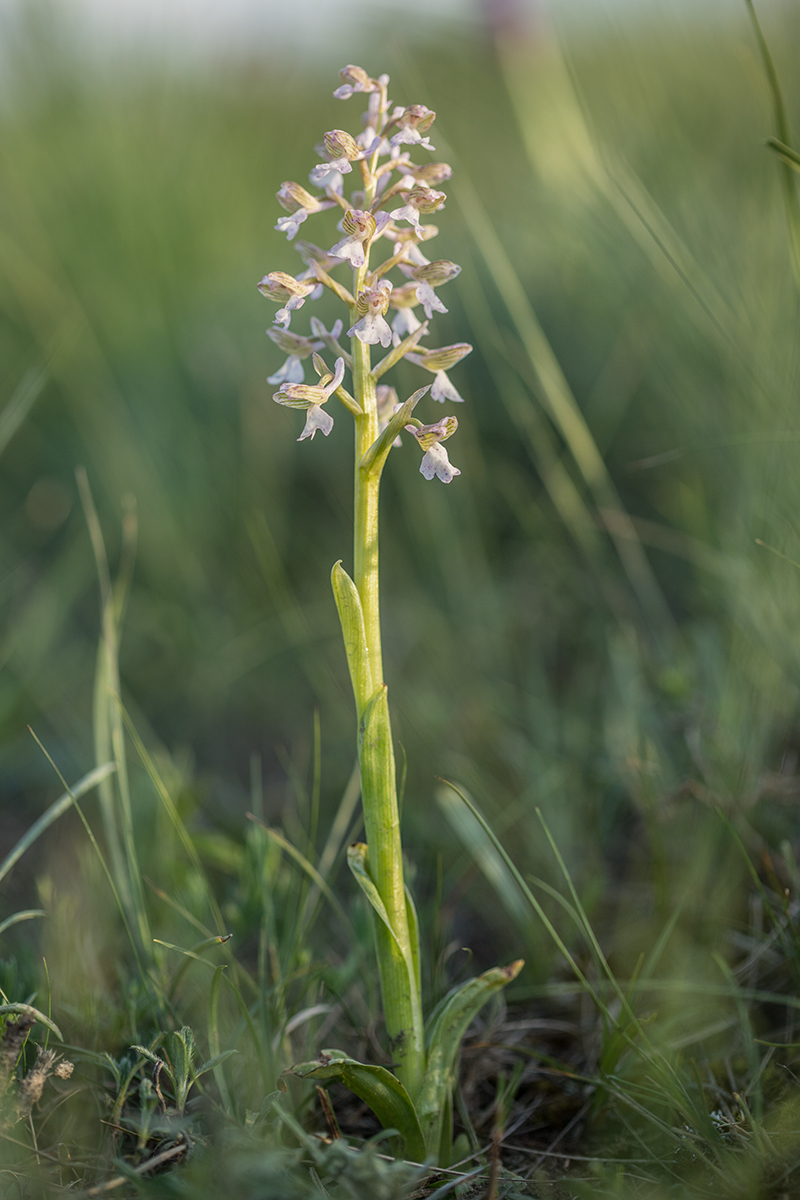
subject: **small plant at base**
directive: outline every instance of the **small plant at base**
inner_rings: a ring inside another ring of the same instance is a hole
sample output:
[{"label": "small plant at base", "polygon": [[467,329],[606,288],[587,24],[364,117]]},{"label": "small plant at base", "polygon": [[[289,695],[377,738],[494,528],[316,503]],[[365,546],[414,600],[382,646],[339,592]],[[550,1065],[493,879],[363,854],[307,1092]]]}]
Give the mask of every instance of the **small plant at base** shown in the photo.
[{"label": "small plant at base", "polygon": [[[439,348],[421,347],[434,312],[448,312],[436,290],[459,275],[460,267],[446,259],[431,261],[420,248],[439,232],[420,218],[443,209],[446,195],[435,187],[452,176],[447,163],[412,163],[411,153],[435,151],[428,135],[436,115],[423,105],[393,106],[387,96],[388,75],[373,79],[361,67],[344,67],[336,99],[363,94],[369,104],[357,137],[339,129],[327,132],[309,181],[324,193],[316,196],[292,181],[283,183],[276,197],[287,213],[275,226],[291,240],[310,216],[341,207],[340,238],[327,251],[307,242],[294,243],[307,267],[296,278],[282,272],[267,273],[257,286],[264,296],[280,304],[270,336],[290,357],[271,379],[282,383],[273,400],[307,414],[299,441],[330,434],[334,421],[326,406],[334,394],[355,420],[354,567],[352,579],[338,561],[332,569],[332,584],[343,632],[358,718],[358,745],[366,843],[350,847],[348,865],[372,908],[384,1015],[397,1073],[359,1063],[337,1050],[322,1051],[319,1060],[292,1067],[294,1074],[319,1081],[339,1079],[370,1105],[384,1126],[400,1131],[409,1158],[448,1160],[451,1140],[451,1098],[458,1052],[465,1031],[487,998],[518,975],[522,962],[492,970],[454,990],[439,1006],[426,1033],[422,1010],[419,940],[415,908],[404,882],[394,754],[382,659],[379,602],[378,510],[381,477],[388,456],[403,430],[410,432],[423,452],[420,470],[425,479],[449,483],[459,474],[442,443],[455,433],[459,422],[452,414],[426,425],[413,415],[416,406],[429,391],[436,402],[463,400],[445,373],[472,350],[466,342]],[[293,314],[327,288],[347,307],[350,350],[339,345],[340,321],[330,332],[312,316],[312,338],[288,333]],[[404,356],[435,376],[401,404],[393,390],[378,382]],[[370,253],[382,238],[391,244],[391,254],[371,270]],[[347,262],[353,271],[352,292],[330,274]],[[345,199],[344,181],[357,167],[361,188]],[[310,356],[319,382],[306,385],[303,361]],[[370,348],[379,345],[389,352],[373,367]],[[396,288],[387,275],[397,269],[409,281]],[[346,367],[352,372],[352,393],[343,386]],[[324,349],[336,357],[332,370],[319,352]]]}]

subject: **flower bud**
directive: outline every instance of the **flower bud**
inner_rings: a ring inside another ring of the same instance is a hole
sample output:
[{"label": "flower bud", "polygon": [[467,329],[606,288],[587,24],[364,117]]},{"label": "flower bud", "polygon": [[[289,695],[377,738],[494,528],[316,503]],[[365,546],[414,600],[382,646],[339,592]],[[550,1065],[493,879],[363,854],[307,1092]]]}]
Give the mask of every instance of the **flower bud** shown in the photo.
[{"label": "flower bud", "polygon": [[291,181],[284,181],[277,194],[277,198],[282,207],[289,213],[295,213],[301,208],[311,212],[317,211],[321,202],[300,185]]},{"label": "flower bud", "polygon": [[351,64],[339,70],[339,76],[343,84],[347,84],[356,90],[363,91],[367,90],[369,86],[375,82],[370,78],[365,70],[359,66]]},{"label": "flower bud", "polygon": [[433,287],[440,286],[456,277],[461,272],[461,267],[448,260],[438,260],[414,268],[413,274],[414,278]]},{"label": "flower bud", "polygon": [[325,150],[332,160],[345,158],[350,161],[354,161],[359,158],[362,152],[355,140],[348,132],[340,130],[335,130],[324,133],[324,142]]}]

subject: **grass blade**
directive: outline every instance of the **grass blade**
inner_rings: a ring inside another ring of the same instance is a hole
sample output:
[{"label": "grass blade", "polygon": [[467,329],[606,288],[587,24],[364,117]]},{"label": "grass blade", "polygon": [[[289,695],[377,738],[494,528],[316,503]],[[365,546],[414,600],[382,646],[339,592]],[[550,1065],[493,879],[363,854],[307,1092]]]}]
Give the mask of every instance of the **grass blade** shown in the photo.
[{"label": "grass blade", "polygon": [[76,799],[80,798],[116,771],[114,762],[106,762],[95,768],[80,779],[72,789],[68,790],[49,806],[17,843],[0,865],[0,881],[4,878],[19,859],[41,834],[71,807]]}]

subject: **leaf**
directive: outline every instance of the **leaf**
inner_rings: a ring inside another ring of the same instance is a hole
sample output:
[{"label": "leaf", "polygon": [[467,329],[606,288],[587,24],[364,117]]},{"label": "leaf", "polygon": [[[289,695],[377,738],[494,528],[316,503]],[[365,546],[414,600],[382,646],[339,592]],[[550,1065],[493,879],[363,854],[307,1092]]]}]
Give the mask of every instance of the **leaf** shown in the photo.
[{"label": "leaf", "polygon": [[428,1052],[428,1065],[422,1086],[416,1098],[416,1107],[427,1145],[438,1150],[443,1116],[455,1081],[455,1062],[466,1030],[489,997],[515,979],[524,964],[521,959],[504,968],[493,968],[455,989],[441,1006],[431,1028]]},{"label": "leaf", "polygon": [[377,888],[368,871],[368,846],[363,843],[356,843],[347,848],[347,859],[348,865],[359,886],[379,919],[384,925],[402,953],[402,949],[390,922],[388,914]]},{"label": "leaf", "polygon": [[385,927],[399,951],[407,971],[409,994],[413,996],[419,995],[420,987],[419,940],[416,911],[409,892],[405,892],[410,941],[408,946],[403,946],[391,924],[386,908],[376,886],[369,873],[368,846],[363,843],[355,843],[348,848],[347,855],[348,865],[356,880],[378,918]]},{"label": "leaf", "polygon": [[360,597],[356,586],[338,561],[332,569],[331,582],[342,629],[349,670],[359,718],[365,706],[373,694],[373,684]]},{"label": "leaf", "polygon": [[204,1074],[211,1070],[213,1070],[233,1055],[240,1052],[235,1049],[229,1049],[217,1054],[197,1068],[194,1075],[197,1080]]},{"label": "leaf", "polygon": [[402,406],[392,417],[384,430],[366,452],[359,463],[359,469],[365,472],[376,471],[379,475],[395,439],[409,420],[414,409],[421,398],[433,387],[429,384],[415,391]]},{"label": "leaf", "polygon": [[47,916],[45,910],[33,909],[31,910],[21,910],[5,919],[0,924],[0,935],[14,925],[23,921]]},{"label": "leaf", "polygon": [[409,1096],[401,1082],[384,1067],[362,1064],[337,1050],[323,1050],[318,1060],[295,1065],[283,1074],[292,1074],[302,1079],[311,1079],[323,1081],[337,1079],[369,1106],[385,1129],[396,1129],[404,1143],[406,1157],[416,1162],[424,1162],[426,1155],[425,1141],[419,1119]]},{"label": "leaf", "polygon": [[406,885],[405,892],[406,908],[411,948],[411,955],[413,963],[417,989],[421,990],[421,962],[418,915],[412,896]]},{"label": "leaf", "polygon": [[29,1004],[21,1003],[9,1003],[0,1005],[0,1015],[11,1014],[23,1014],[31,1017],[43,1024],[57,1036],[59,1040],[63,1042],[63,1035],[54,1021]]},{"label": "leaf", "polygon": [[363,710],[359,724],[359,755],[362,783],[362,797],[379,797],[396,794],[395,764],[388,710],[387,688],[383,684]]}]

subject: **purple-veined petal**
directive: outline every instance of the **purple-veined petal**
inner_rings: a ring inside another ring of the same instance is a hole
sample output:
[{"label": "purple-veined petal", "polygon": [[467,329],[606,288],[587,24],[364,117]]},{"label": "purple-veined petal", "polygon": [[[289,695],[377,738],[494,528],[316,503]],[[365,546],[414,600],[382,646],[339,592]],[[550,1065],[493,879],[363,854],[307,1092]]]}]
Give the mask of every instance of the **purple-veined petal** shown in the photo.
[{"label": "purple-veined petal", "polygon": [[297,441],[301,441],[308,438],[313,439],[318,430],[326,436],[330,434],[334,424],[333,417],[319,405],[313,405],[308,408],[304,429]]}]

